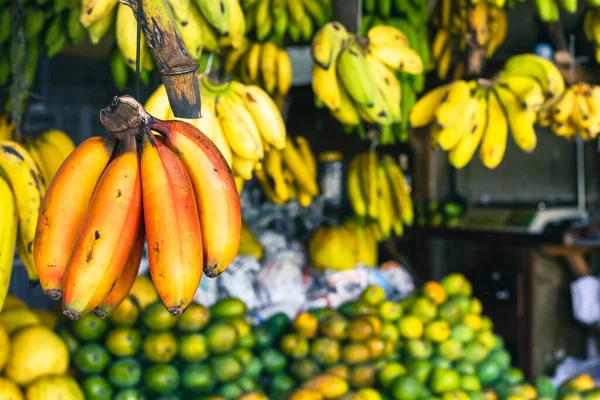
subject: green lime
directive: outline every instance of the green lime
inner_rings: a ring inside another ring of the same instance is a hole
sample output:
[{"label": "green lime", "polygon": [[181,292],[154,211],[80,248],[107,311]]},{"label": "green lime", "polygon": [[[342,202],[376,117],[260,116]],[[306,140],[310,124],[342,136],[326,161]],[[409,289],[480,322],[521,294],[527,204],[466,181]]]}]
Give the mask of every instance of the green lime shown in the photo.
[{"label": "green lime", "polygon": [[461,376],[460,389],[467,392],[472,392],[470,391],[476,392],[481,391],[481,384],[477,376],[473,375],[463,375],[465,376]]},{"label": "green lime", "polygon": [[251,334],[251,329],[252,329],[249,323],[243,319],[241,318],[234,318],[236,319],[231,319],[227,321],[229,325],[233,326],[236,331],[238,340],[240,340],[246,337]]},{"label": "green lime", "polygon": [[294,358],[305,358],[309,351],[309,343],[307,339],[295,333],[290,333],[284,336],[283,336],[280,342],[280,347],[282,352],[289,357]]},{"label": "green lime", "polygon": [[146,337],[143,343],[143,352],[152,362],[169,362],[174,358],[177,353],[177,340],[174,334],[170,332],[151,332]]},{"label": "green lime", "polygon": [[225,323],[217,323],[209,326],[206,330],[205,335],[210,352],[216,354],[222,354],[230,351],[235,347],[237,339],[237,333],[234,327]]},{"label": "green lime", "polygon": [[130,327],[135,325],[141,313],[141,310],[136,298],[132,296],[127,296],[123,301],[111,315],[109,319],[112,324],[116,326],[121,326]]},{"label": "green lime", "polygon": [[471,342],[474,338],[474,334],[473,330],[470,325],[464,323],[460,323],[452,327],[451,333],[450,337],[455,340],[464,344]]},{"label": "green lime", "polygon": [[274,339],[272,332],[265,326],[261,325],[254,329],[255,344],[258,349],[262,349],[271,347],[273,343]]},{"label": "green lime", "polygon": [[180,382],[180,378],[178,370],[174,366],[166,364],[154,364],[147,368],[144,372],[143,380],[146,387],[156,393],[167,393],[176,390],[179,386]]},{"label": "green lime", "polygon": [[277,338],[280,337],[285,330],[290,324],[290,320],[288,316],[284,312],[280,312],[273,315],[265,321],[264,325],[272,332],[273,336]]},{"label": "green lime", "polygon": [[272,374],[279,372],[282,372],[285,368],[287,362],[286,358],[282,353],[277,350],[273,349],[266,349],[260,352],[260,357],[263,364],[264,369],[267,373]]},{"label": "green lime", "polygon": [[250,360],[246,366],[245,364],[244,376],[247,376],[253,378],[258,378],[261,376],[263,368],[262,362],[258,357],[254,356]]},{"label": "green lime", "polygon": [[145,400],[146,398],[143,394],[143,393],[136,389],[124,389],[126,390],[122,390],[117,393],[113,400]]},{"label": "green lime", "polygon": [[551,378],[544,376],[540,376],[535,381],[535,386],[538,392],[538,396],[546,396],[554,398],[557,391],[553,383]]},{"label": "green lime", "polygon": [[160,300],[151,304],[143,311],[142,316],[142,320],[144,324],[148,329],[156,331],[168,330],[174,327],[177,323],[179,318],[172,315],[164,306]]},{"label": "green lime", "polygon": [[252,349],[255,347],[256,343],[256,338],[255,333],[251,331],[248,335],[239,339],[237,345],[238,347],[248,349]]},{"label": "green lime", "polygon": [[472,375],[476,373],[476,369],[474,364],[467,361],[460,361],[455,365],[454,369],[461,375]]},{"label": "green lime", "polygon": [[488,358],[482,362],[478,367],[477,376],[478,374],[479,379],[483,385],[490,385],[497,381],[501,377],[502,369],[499,364],[492,359]]},{"label": "green lime", "polygon": [[385,300],[386,296],[386,292],[382,287],[373,285],[368,287],[361,293],[360,298],[363,301],[367,304],[371,306],[378,306]]},{"label": "green lime", "polygon": [[471,342],[466,345],[463,350],[463,357],[462,355],[463,360],[476,364],[477,364],[485,359],[489,353],[487,349],[479,342]]},{"label": "green lime", "polygon": [[432,301],[427,298],[423,297],[418,297],[415,301],[410,308],[409,313],[414,316],[421,318],[423,322],[429,321],[435,318],[437,314],[437,307]]},{"label": "green lime", "polygon": [[378,379],[381,384],[385,389],[390,388],[394,380],[399,377],[407,373],[407,368],[403,365],[397,362],[391,362],[382,367],[378,373]]},{"label": "green lime", "polygon": [[212,358],[211,361],[212,369],[217,380],[221,382],[227,382],[232,381],[236,379],[241,375],[243,371],[241,363],[234,357],[229,355],[220,355]]},{"label": "green lime", "polygon": [[471,304],[470,298],[464,295],[456,295],[451,297],[448,301],[455,303],[458,307],[463,315],[469,313]]},{"label": "green lime", "polygon": [[62,326],[57,329],[57,333],[61,338],[67,347],[70,354],[73,354],[78,347],[80,345],[75,337],[66,327]]},{"label": "green lime", "polygon": [[236,298],[225,298],[227,299],[220,300],[212,306],[210,308],[210,314],[211,318],[243,318],[247,311],[245,303],[241,300]]},{"label": "green lime", "polygon": [[452,362],[446,358],[438,354],[435,354],[430,360],[430,362],[433,368],[437,369],[442,368],[442,369],[451,368],[452,364]]},{"label": "green lime", "polygon": [[433,369],[433,367],[428,360],[420,360],[412,360],[407,362],[407,367],[411,374],[417,378],[422,384],[426,383]]},{"label": "green lime", "polygon": [[105,348],[98,344],[87,344],[78,348],[75,353],[73,359],[75,365],[78,370],[84,373],[88,374],[101,373],[110,362],[110,357]]},{"label": "green lime", "polygon": [[85,378],[81,383],[81,387],[87,400],[110,400],[113,395],[113,390],[110,384],[106,380],[105,378],[99,375],[93,375]]},{"label": "green lime", "polygon": [[271,379],[270,388],[272,393],[271,398],[285,398],[288,393],[296,386],[294,379],[290,375],[283,373],[279,373],[274,375]]},{"label": "green lime", "polygon": [[407,354],[411,357],[418,359],[426,359],[430,358],[433,352],[433,347],[431,342],[423,340],[417,339],[407,341],[404,348]]},{"label": "green lime", "polygon": [[228,400],[236,400],[244,394],[243,390],[236,383],[230,382],[221,386],[216,392],[216,394],[223,397]]},{"label": "green lime", "polygon": [[402,305],[393,301],[385,301],[379,305],[379,315],[383,320],[388,321],[395,321],[402,317],[403,313],[403,309]]},{"label": "green lime", "polygon": [[507,370],[504,376],[504,380],[510,384],[512,385],[516,385],[524,381],[524,375],[523,373],[520,369],[513,367]]},{"label": "green lime", "polygon": [[91,313],[89,313],[77,320],[71,321],[71,330],[77,339],[83,341],[97,341],[105,334],[108,329],[108,322]]},{"label": "green lime", "polygon": [[392,383],[391,386],[391,390],[394,400],[416,400],[421,398],[425,392],[425,388],[421,382],[415,377],[411,375],[408,374],[397,377]]},{"label": "green lime", "polygon": [[210,320],[210,313],[208,309],[204,306],[197,303],[191,303],[187,308],[183,314],[179,317],[177,323],[177,327],[180,331],[187,332],[196,332],[201,330],[205,328],[208,324]]},{"label": "green lime", "polygon": [[440,355],[449,360],[453,361],[457,360],[462,357],[463,353],[463,346],[460,342],[450,339],[439,344],[437,350]]},{"label": "green lime", "polygon": [[107,375],[109,380],[112,385],[118,388],[125,388],[134,387],[139,384],[142,374],[142,367],[136,359],[131,358],[127,358],[116,361],[109,367]]},{"label": "green lime", "polygon": [[181,384],[182,388],[196,394],[207,393],[211,392],[215,384],[214,374],[210,366],[205,364],[189,364],[183,368],[181,376]]},{"label": "green lime", "polygon": [[199,362],[204,360],[210,356],[206,339],[201,333],[193,333],[183,336],[181,336],[179,340],[179,357],[185,361],[194,363],[195,362]]},{"label": "green lime", "polygon": [[385,340],[389,340],[393,342],[394,343],[398,342],[400,335],[398,329],[394,323],[390,322],[384,322],[380,333],[380,337]]},{"label": "green lime", "polygon": [[243,348],[236,348],[232,353],[232,354],[244,367],[248,365],[254,356],[251,350],[250,350]]},{"label": "green lime", "polygon": [[445,302],[439,306],[438,314],[438,318],[444,320],[448,322],[452,325],[454,325],[461,321],[462,317],[461,311],[458,305],[454,303],[450,302]]},{"label": "green lime", "polygon": [[257,389],[257,383],[252,379],[251,378],[242,376],[242,377],[238,378],[235,382],[245,393],[251,392]]},{"label": "green lime", "polygon": [[311,357],[323,364],[328,365],[335,364],[340,358],[340,346],[337,340],[325,337],[318,337],[313,340],[311,344]]},{"label": "green lime", "polygon": [[493,361],[499,365],[500,369],[505,370],[509,368],[511,364],[511,357],[510,353],[506,350],[505,349],[501,349],[499,350],[494,350],[494,351],[490,353],[489,359]]},{"label": "green lime", "polygon": [[124,327],[119,327],[110,331],[106,337],[105,344],[106,349],[112,354],[118,357],[126,357],[135,355],[139,351],[142,340],[140,332],[134,328]]},{"label": "green lime", "polygon": [[435,369],[431,377],[430,384],[431,388],[434,393],[440,394],[445,392],[459,389],[461,381],[459,374],[455,370],[449,369]]}]

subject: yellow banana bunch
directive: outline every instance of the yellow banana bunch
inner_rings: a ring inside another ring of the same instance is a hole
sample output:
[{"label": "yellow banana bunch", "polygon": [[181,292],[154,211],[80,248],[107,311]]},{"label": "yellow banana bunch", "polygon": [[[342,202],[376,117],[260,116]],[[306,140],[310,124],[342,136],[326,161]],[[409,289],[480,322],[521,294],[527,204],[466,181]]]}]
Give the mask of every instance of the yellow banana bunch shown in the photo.
[{"label": "yellow banana bunch", "polygon": [[242,2],[247,16],[246,33],[253,34],[260,43],[268,39],[280,44],[287,40],[293,43],[310,41],[314,31],[322,26],[331,19],[333,8],[333,0],[259,0],[250,2]]},{"label": "yellow banana bunch", "polygon": [[[573,121],[583,121],[579,127],[590,128],[584,135],[595,136],[597,122],[590,112],[597,103],[592,101],[594,89],[586,85],[579,85],[564,93],[564,81],[559,71],[551,62],[530,53],[511,57],[494,81],[479,80],[475,81],[458,80],[431,90],[419,99],[411,111],[410,123],[413,128],[431,125],[431,133],[434,147],[448,151],[450,164],[460,169],[469,163],[478,147],[481,161],[488,168],[493,169],[502,161],[506,148],[507,136],[509,129],[517,146],[527,152],[534,151],[537,141],[534,125],[536,121],[551,124],[564,136],[575,135]],[[576,101],[575,92],[589,93],[589,97],[581,96],[584,101]],[[576,104],[581,104],[582,114],[571,113]]]},{"label": "yellow banana bunch", "polygon": [[[281,160],[286,146],[286,128],[280,111],[273,99],[260,86],[246,85],[236,80],[226,83],[215,82],[205,76],[199,79],[203,104],[202,118],[193,120],[184,120],[202,131],[218,148],[232,170],[240,191],[244,180],[252,179],[253,174],[261,170],[263,175],[271,175],[278,155]],[[174,119],[164,87],[162,85],[149,97],[144,108],[155,117],[168,120]],[[270,152],[278,152],[271,158]]]},{"label": "yellow banana bunch", "polygon": [[26,141],[23,145],[27,150],[38,167],[44,180],[45,185],[49,185],[62,163],[70,153],[74,150],[75,146],[73,142],[67,134],[59,130],[49,130],[44,132],[33,140]]},{"label": "yellow banana bunch", "polygon": [[[432,20],[437,31],[432,40],[431,45],[432,62],[440,80],[446,80],[453,67],[453,79],[461,79],[464,74],[464,59],[468,45],[481,48],[488,58],[492,56],[498,47],[504,42],[507,32],[507,20],[505,6],[505,1],[490,0],[486,1],[450,0],[442,0],[436,4]],[[473,39],[467,43],[469,37]]]},{"label": "yellow banana bunch", "polygon": [[262,44],[257,42],[252,43],[248,42],[243,44],[239,49],[232,49],[225,55],[224,64],[224,70],[225,74],[233,73],[235,77],[240,77],[241,82],[248,85],[258,85],[265,89],[270,95],[280,99],[284,98],[288,93],[292,84],[293,74],[291,61],[285,49],[278,47],[273,41],[268,41]]},{"label": "yellow banana bunch", "polygon": [[[583,139],[587,141],[595,139],[600,131],[600,87],[583,83],[578,83],[567,89],[559,99],[554,102],[548,109],[547,118],[548,124],[556,135],[571,139],[577,134]],[[542,110],[538,115],[539,119],[545,110]]]},{"label": "yellow banana bunch", "polygon": [[399,236],[403,234],[405,225],[412,225],[414,218],[412,200],[410,196],[410,189],[398,164],[391,156],[385,156],[379,161],[375,151],[356,155],[349,164],[347,176],[347,187],[348,197],[355,214],[358,218],[373,222],[372,228],[376,233],[377,240],[383,240],[395,235]]},{"label": "yellow banana bunch", "polygon": [[390,25],[374,25],[365,34],[366,38],[358,38],[348,33],[340,23],[334,21],[326,24],[314,35],[311,52],[313,58],[312,87],[318,101],[329,109],[334,117],[346,126],[354,127],[360,125],[361,121],[386,127],[401,121],[402,113],[402,98],[403,88],[397,74],[421,75],[423,71],[423,62],[418,52],[410,47],[408,37],[399,29]]}]

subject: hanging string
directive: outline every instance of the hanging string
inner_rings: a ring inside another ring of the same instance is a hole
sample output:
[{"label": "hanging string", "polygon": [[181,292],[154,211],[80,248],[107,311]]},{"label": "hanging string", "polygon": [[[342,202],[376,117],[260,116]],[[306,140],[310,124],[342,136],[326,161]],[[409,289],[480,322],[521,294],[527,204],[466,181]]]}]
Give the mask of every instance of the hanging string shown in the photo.
[{"label": "hanging string", "polygon": [[136,99],[139,100],[140,98],[140,66],[141,44],[141,22],[142,15],[141,17],[142,7],[142,0],[138,0],[137,3],[138,7],[137,8],[137,30],[136,53]]}]

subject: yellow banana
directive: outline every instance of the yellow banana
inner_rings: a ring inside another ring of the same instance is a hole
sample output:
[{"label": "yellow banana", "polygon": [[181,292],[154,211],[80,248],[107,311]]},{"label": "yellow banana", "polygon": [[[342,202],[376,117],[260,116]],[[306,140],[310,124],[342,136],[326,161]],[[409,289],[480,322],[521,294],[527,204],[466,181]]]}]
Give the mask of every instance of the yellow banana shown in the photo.
[{"label": "yellow banana", "polygon": [[362,155],[358,155],[353,158],[349,165],[347,177],[347,191],[350,202],[355,214],[360,217],[365,217],[367,213],[367,200],[361,184],[360,177],[361,159]]},{"label": "yellow banana", "polygon": [[507,144],[508,124],[505,114],[494,91],[493,90],[488,93],[487,112],[487,121],[486,128],[484,132],[480,150],[480,158],[484,166],[490,169],[496,168],[503,159]]},{"label": "yellow banana", "polygon": [[531,152],[535,149],[537,142],[537,137],[533,125],[536,119],[536,115],[534,111],[528,110],[524,110],[519,103],[518,99],[513,93],[506,89],[501,87],[494,87],[493,89],[507,117],[509,127],[513,138],[518,147],[527,152]]},{"label": "yellow banana", "polygon": [[288,54],[285,49],[278,49],[277,58],[277,91],[280,96],[286,96],[291,88],[293,75],[292,64]]},{"label": "yellow banana", "polygon": [[11,279],[12,269],[14,257],[14,251],[16,243],[18,228],[18,218],[14,195],[7,181],[0,176],[0,221],[3,221],[0,225],[0,311],[2,311],[4,303],[8,290]]},{"label": "yellow banana", "polygon": [[485,95],[479,94],[477,99],[478,105],[477,103],[476,113],[474,118],[469,126],[469,130],[461,139],[457,146],[450,151],[449,156],[449,161],[455,168],[460,169],[467,165],[472,158],[480,143],[487,124],[487,100]]},{"label": "yellow banana", "polygon": [[285,148],[281,150],[281,155],[282,153],[284,163],[290,171],[298,185],[304,189],[310,196],[317,196],[319,191],[315,180],[309,171],[306,167],[301,155],[291,139],[287,137]]},{"label": "yellow banana", "polygon": [[278,198],[285,202],[289,197],[288,186],[283,175],[283,161],[280,152],[276,150],[271,150],[265,154],[264,165],[263,164],[264,170],[268,176],[270,176],[274,184],[274,191]]},{"label": "yellow banana", "polygon": [[272,42],[265,42],[262,47],[260,62],[260,66],[261,74],[265,89],[269,94],[273,94],[277,86],[277,76],[278,54],[279,48]]},{"label": "yellow banana", "polygon": [[335,20],[326,24],[320,29],[315,34],[312,41],[311,50],[312,56],[315,64],[326,70],[330,68],[337,58],[348,35],[348,33],[343,25]]},{"label": "yellow banana", "polygon": [[433,122],[435,116],[435,112],[446,96],[448,92],[449,85],[443,85],[428,92],[417,101],[410,113],[410,124],[416,128],[425,126]]}]

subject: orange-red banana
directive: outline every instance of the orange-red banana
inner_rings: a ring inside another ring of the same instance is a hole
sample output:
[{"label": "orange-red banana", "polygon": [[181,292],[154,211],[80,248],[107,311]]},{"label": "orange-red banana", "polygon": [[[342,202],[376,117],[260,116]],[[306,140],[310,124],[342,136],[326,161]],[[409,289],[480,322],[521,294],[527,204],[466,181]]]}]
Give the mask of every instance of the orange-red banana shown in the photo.
[{"label": "orange-red banana", "polygon": [[149,132],[144,135],[141,162],[142,189],[144,216],[148,246],[148,257],[152,281],[163,303],[172,315],[180,315],[192,301],[202,278],[203,266],[202,235],[196,199],[190,178],[183,163],[172,150]]},{"label": "orange-red banana", "polygon": [[137,234],[136,240],[125,265],[123,269],[109,293],[99,306],[93,310],[94,314],[102,318],[109,316],[116,310],[129,293],[134,283],[140,267],[145,241],[145,232],[142,223]]},{"label": "orange-red banana", "polygon": [[42,288],[47,296],[55,300],[59,299],[62,295],[64,271],[73,251],[73,246],[97,184],[108,163],[113,152],[115,141],[112,137],[108,138],[92,137],[80,144],[66,159],[57,172],[49,187],[41,204],[34,242],[34,260]]},{"label": "orange-red banana", "polygon": [[150,122],[150,127],[163,135],[167,144],[176,152],[183,162],[189,174],[197,200],[202,232],[202,239],[204,254],[204,273],[209,277],[216,277],[224,271],[236,256],[239,248],[241,229],[241,215],[239,195],[234,178],[228,165],[216,146],[200,131],[193,126],[183,121],[162,121],[157,119]]},{"label": "orange-red banana", "polygon": [[77,319],[94,309],[105,299],[124,267],[135,242],[142,216],[142,202],[139,161],[135,136],[131,135],[123,138],[119,143],[117,155],[109,164],[102,175],[95,190],[74,245],[74,250],[66,269],[63,284],[63,314],[72,319]]}]

